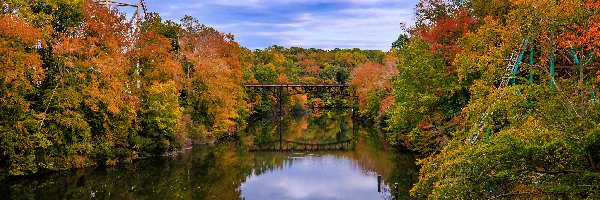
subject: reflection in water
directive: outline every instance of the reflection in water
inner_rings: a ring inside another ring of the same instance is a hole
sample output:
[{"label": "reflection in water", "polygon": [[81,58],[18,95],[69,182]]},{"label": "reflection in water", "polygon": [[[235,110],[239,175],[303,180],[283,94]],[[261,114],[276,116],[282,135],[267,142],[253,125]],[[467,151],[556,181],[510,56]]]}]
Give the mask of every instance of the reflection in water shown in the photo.
[{"label": "reflection in water", "polygon": [[[358,128],[357,134],[361,135],[356,143],[356,149],[349,151],[321,152],[248,152],[246,148],[236,144],[224,143],[208,148],[196,148],[175,157],[162,157],[138,161],[131,164],[114,167],[100,167],[89,169],[61,172],[22,178],[9,179],[0,183],[0,199],[231,199],[381,199],[391,198],[390,187],[395,182],[399,183],[399,200],[408,198],[408,191],[417,176],[413,156],[389,152],[381,134],[376,131],[367,130]],[[310,118],[288,119],[284,133],[287,138],[303,137],[310,141],[312,136],[322,139],[333,139],[340,134],[344,137],[354,137],[347,130],[349,120],[337,121],[341,115],[332,115],[328,117],[322,118]],[[265,124],[257,123],[251,125],[242,140],[247,141],[258,140],[265,131],[275,129],[266,121]],[[377,193],[377,174],[383,177],[383,192]],[[269,137],[278,132],[266,131]]]},{"label": "reflection in water", "polygon": [[115,167],[100,167],[93,169],[89,169],[56,173],[48,175],[6,181],[0,184],[0,199],[238,199],[240,195],[239,187],[251,170],[250,165],[252,157],[235,150],[232,145],[225,144],[214,148],[197,148],[172,158],[157,158],[139,161],[132,164]]},{"label": "reflection in water", "polygon": [[356,161],[343,156],[338,156],[327,154],[318,155],[306,154],[290,154],[284,162],[281,168],[275,169],[266,173],[258,175],[251,175],[241,186],[242,192],[242,196],[248,199],[359,199],[374,199],[379,196],[390,198],[389,194],[377,193],[377,178],[375,172],[363,171]]},{"label": "reflection in water", "polygon": [[249,123],[250,125],[246,130],[244,137],[248,143],[257,143],[271,141],[280,139],[280,133],[283,140],[312,143],[328,143],[351,139],[353,135],[351,112],[347,111],[330,111],[332,110],[316,115],[310,113],[306,115],[293,117],[289,116],[284,116],[282,123],[278,119],[266,118],[254,119]]}]

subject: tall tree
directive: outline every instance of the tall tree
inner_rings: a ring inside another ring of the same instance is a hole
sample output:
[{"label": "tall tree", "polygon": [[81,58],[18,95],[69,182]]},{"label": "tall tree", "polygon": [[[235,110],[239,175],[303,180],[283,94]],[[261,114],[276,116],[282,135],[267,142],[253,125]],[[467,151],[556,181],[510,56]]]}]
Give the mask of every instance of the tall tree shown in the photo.
[{"label": "tall tree", "polygon": [[180,40],[181,48],[181,53],[185,59],[191,66],[186,73],[190,74],[190,78],[186,81],[190,87],[186,89],[189,96],[188,105],[193,108],[193,117],[198,121],[207,125],[207,130],[215,134],[230,133],[236,129],[236,120],[240,117],[239,113],[245,109],[245,104],[243,98],[242,78],[243,70],[242,66],[239,60],[239,52],[242,50],[234,40],[232,35],[221,33],[212,28],[199,24],[197,20],[190,17],[185,17],[182,21],[183,32]]},{"label": "tall tree", "polygon": [[0,73],[3,74],[0,80],[0,166],[6,166],[11,174],[21,174],[37,171],[35,152],[36,147],[47,146],[51,143],[39,132],[41,116],[34,108],[41,89],[41,84],[46,75],[41,58],[37,51],[38,49],[46,46],[42,39],[42,30],[34,27],[24,20],[13,14],[0,14]]}]

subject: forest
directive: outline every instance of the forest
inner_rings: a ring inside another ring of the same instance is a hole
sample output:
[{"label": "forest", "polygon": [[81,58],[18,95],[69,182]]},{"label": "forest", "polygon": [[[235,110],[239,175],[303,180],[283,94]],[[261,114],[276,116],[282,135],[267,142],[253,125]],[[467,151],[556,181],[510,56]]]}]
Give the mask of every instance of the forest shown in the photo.
[{"label": "forest", "polygon": [[159,14],[149,11],[139,23],[127,22],[123,13],[87,0],[4,0],[0,7],[0,178],[101,165],[115,165],[149,157],[173,153],[196,145],[237,138],[252,116],[266,116],[277,107],[276,97],[246,92],[245,83],[264,83],[349,84],[357,99],[348,101],[324,96],[294,95],[282,100],[290,112],[313,106],[344,105],[357,106],[361,122],[383,129],[396,152],[409,152],[419,155],[419,180],[410,191],[414,198],[448,199],[541,198],[600,199],[600,109],[597,98],[600,84],[600,3],[594,0],[509,0],[466,0],[462,1],[420,0],[415,8],[416,24],[406,27],[396,41],[390,41],[390,51],[351,49],[324,49],[276,46],[252,50],[238,44],[233,36],[207,26],[191,16],[186,16],[178,22],[163,20]]}]

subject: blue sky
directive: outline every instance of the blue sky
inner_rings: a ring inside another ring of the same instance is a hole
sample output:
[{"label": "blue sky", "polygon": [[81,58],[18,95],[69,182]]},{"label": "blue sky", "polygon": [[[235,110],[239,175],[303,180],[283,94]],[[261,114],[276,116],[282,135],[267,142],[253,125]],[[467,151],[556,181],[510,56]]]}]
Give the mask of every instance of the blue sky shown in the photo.
[{"label": "blue sky", "polygon": [[399,27],[401,23],[409,25],[414,24],[414,7],[418,0],[213,0],[145,0],[149,11],[159,13],[164,19],[168,19],[178,22],[185,15],[190,15],[196,18],[202,23],[215,28],[221,32],[234,34],[236,42],[250,49],[263,48],[274,45],[329,49],[337,48],[353,48],[389,50],[391,44],[403,30]]}]

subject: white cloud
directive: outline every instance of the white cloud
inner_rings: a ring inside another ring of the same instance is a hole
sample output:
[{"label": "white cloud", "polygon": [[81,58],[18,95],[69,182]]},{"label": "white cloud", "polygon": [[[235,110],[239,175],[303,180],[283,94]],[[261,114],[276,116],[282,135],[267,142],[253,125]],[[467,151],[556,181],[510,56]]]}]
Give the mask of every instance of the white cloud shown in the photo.
[{"label": "white cloud", "polygon": [[286,167],[276,169],[260,175],[253,175],[247,178],[245,182],[241,184],[242,196],[249,198],[265,199],[268,197],[274,198],[297,199],[347,199],[351,198],[356,199],[367,199],[377,195],[377,180],[375,174],[364,173],[356,161],[350,159],[328,155],[328,156],[305,157],[304,159],[298,159],[291,163],[287,161],[282,165]]},{"label": "white cloud", "polygon": [[271,45],[296,46],[330,49],[337,47],[344,48],[351,48],[355,47],[373,49],[389,50],[391,44],[402,31],[401,24],[414,24],[413,9],[418,0],[242,0],[198,1],[188,0],[172,1],[150,0],[147,3],[150,11],[159,12],[163,18],[178,21],[185,15],[191,15],[197,18],[201,22],[213,27],[220,31],[234,34],[239,43],[251,49],[258,48],[264,48]]},{"label": "white cloud", "polygon": [[[291,39],[287,34],[278,35],[284,32],[276,32],[271,35],[275,37],[281,36],[286,46],[299,46],[306,47],[317,46],[327,49],[331,49],[336,47],[349,48],[356,47],[389,50],[391,44],[401,32],[400,23],[412,23],[412,13],[406,9],[354,9],[342,10],[338,12],[341,17],[334,15],[327,16],[308,13],[303,13],[297,17],[295,25],[290,27],[294,27],[293,32],[296,37]],[[285,32],[290,34],[290,31]]]},{"label": "white cloud", "polygon": [[257,0],[219,0],[215,1],[211,1],[210,4],[223,6],[240,7],[252,6],[253,7],[258,7],[262,4],[266,3],[265,1]]}]

